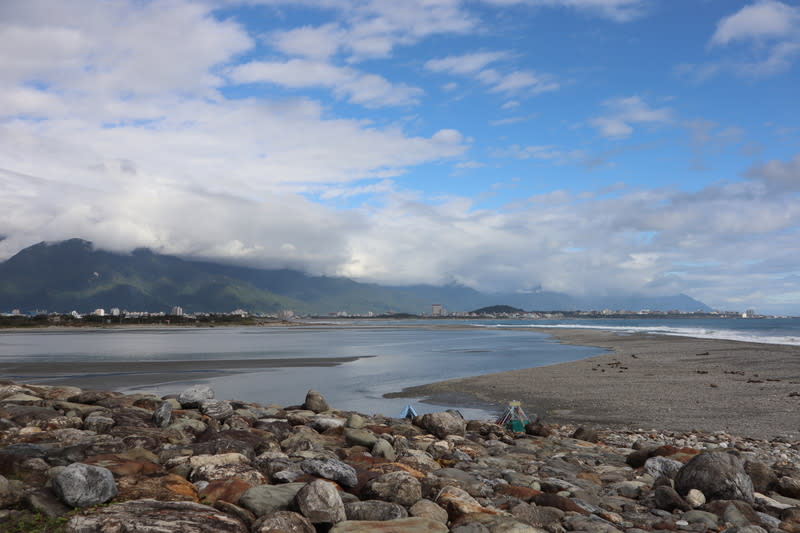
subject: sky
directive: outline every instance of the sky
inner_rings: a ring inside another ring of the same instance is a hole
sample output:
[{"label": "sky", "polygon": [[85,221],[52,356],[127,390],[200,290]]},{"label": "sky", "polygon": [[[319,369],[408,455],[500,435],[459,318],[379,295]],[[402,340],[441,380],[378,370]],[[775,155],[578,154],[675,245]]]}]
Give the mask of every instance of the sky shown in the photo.
[{"label": "sky", "polygon": [[796,0],[221,0],[28,0],[0,3],[0,236],[0,261],[35,243],[79,237],[118,253],[145,246],[161,253],[260,267],[284,267],[384,284],[455,283],[486,291],[551,290],[580,295],[622,291],[649,295],[688,294],[716,308],[800,315],[800,3]]}]

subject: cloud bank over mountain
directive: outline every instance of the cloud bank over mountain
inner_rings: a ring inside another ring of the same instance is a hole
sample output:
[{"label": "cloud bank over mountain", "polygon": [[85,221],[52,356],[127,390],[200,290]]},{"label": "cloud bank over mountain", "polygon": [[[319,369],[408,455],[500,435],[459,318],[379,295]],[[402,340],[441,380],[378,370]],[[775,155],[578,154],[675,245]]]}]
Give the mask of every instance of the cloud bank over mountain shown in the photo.
[{"label": "cloud bank over mountain", "polygon": [[697,9],[680,45],[662,50],[681,8],[656,0],[411,0],[400,3],[380,0],[74,1],[31,0],[0,5],[0,226],[0,260],[36,242],[81,237],[114,252],[146,247],[162,253],[260,267],[285,267],[388,284],[457,283],[485,291],[511,291],[535,287],[580,295],[619,290],[664,294],[686,293],[718,308],[756,307],[759,311],[800,313],[800,201],[800,147],[796,97],[800,7],[775,0],[706,5]]}]

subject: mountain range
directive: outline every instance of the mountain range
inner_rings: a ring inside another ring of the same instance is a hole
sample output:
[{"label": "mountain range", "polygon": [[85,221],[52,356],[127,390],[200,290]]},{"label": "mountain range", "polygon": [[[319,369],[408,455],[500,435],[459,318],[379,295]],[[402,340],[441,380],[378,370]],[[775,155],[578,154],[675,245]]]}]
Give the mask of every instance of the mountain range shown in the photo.
[{"label": "mountain range", "polygon": [[350,313],[430,312],[432,303],[442,304],[448,311],[464,311],[500,304],[535,311],[593,309],[710,311],[708,306],[686,295],[660,296],[615,293],[599,297],[582,297],[542,290],[514,293],[483,293],[464,286],[385,286],[338,277],[312,276],[296,270],[251,268],[184,259],[139,248],[126,255],[97,249],[89,242],[78,238],[55,243],[40,243],[24,249],[0,264],[0,313],[19,308],[24,311],[45,310],[51,312],[88,311],[115,307],[132,311],[167,311],[178,304],[187,312],[228,312],[238,308],[257,313],[268,313],[287,308],[299,313],[325,313],[343,311]]}]

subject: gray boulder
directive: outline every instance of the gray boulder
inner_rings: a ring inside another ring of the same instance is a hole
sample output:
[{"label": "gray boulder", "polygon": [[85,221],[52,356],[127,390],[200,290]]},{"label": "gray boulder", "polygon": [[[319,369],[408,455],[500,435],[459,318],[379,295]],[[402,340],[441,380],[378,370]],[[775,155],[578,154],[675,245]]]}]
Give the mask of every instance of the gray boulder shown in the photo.
[{"label": "gray boulder", "polygon": [[449,412],[438,412],[426,414],[419,418],[419,425],[437,437],[443,439],[448,435],[457,435],[464,436],[466,429],[466,423],[464,419],[456,415]]},{"label": "gray boulder", "polygon": [[646,460],[644,467],[646,473],[650,475],[655,479],[664,476],[670,479],[674,479],[678,471],[683,467],[683,463],[669,458],[659,456],[655,456]]},{"label": "gray boulder", "polygon": [[154,411],[153,416],[153,420],[155,424],[159,427],[164,428],[169,426],[172,420],[172,414],[173,408],[171,403],[165,401],[160,404],[158,408]]},{"label": "gray boulder", "polygon": [[232,516],[205,505],[191,502],[169,502],[144,499],[127,501],[96,510],[89,514],[75,514],[66,525],[66,531],[74,533],[83,532],[112,532],[135,531],[139,533],[158,533],[168,531],[187,533],[205,533],[213,531],[219,533],[247,533],[248,529],[242,522]]},{"label": "gray boulder", "polygon": [[[398,504],[394,503],[377,500],[368,500],[345,504],[345,508],[347,520],[362,520],[383,521],[407,518],[409,514],[404,507]],[[444,513],[437,505],[436,507]]]},{"label": "gray boulder", "polygon": [[339,493],[333,484],[327,481],[315,480],[305,485],[297,494],[295,500],[297,507],[302,515],[306,517],[312,524],[333,524],[346,520],[345,508]]},{"label": "gray boulder", "polygon": [[184,390],[178,397],[178,401],[183,408],[198,408],[202,401],[212,399],[214,398],[214,391],[209,386],[198,384]]},{"label": "gray boulder", "polygon": [[368,499],[374,499],[396,503],[408,507],[413,505],[422,498],[422,492],[420,482],[409,474],[405,472],[391,472],[381,475],[369,481],[364,488],[363,495]]},{"label": "gray boulder", "polygon": [[323,395],[319,392],[314,390],[309,390],[307,393],[303,408],[317,413],[329,410],[329,406]]},{"label": "gray boulder", "polygon": [[353,467],[335,459],[308,459],[301,462],[300,467],[303,472],[319,477],[335,481],[343,486],[350,487],[356,486],[357,482],[357,476],[356,471]]},{"label": "gray boulder", "polygon": [[314,526],[303,516],[298,513],[287,511],[279,511],[268,516],[266,516],[256,521],[252,528],[253,533],[273,533],[277,532],[296,533],[316,533]]},{"label": "gray boulder", "polygon": [[434,520],[418,517],[409,518],[387,521],[346,521],[338,523],[331,529],[329,533],[374,533],[378,532],[405,533],[448,533],[449,529],[443,524]]},{"label": "gray boulder", "polygon": [[107,502],[117,495],[117,487],[112,472],[106,468],[79,463],[73,463],[58,472],[53,479],[53,489],[59,499],[71,507],[87,507]]},{"label": "gray boulder", "polygon": [[675,488],[679,494],[685,495],[693,488],[701,491],[708,501],[719,500],[742,500],[750,503],[754,501],[753,486],[750,476],[746,473],[742,460],[734,454],[719,451],[703,452],[696,456],[680,469],[675,478]]},{"label": "gray boulder", "polygon": [[216,400],[210,399],[208,400],[203,400],[200,404],[200,409],[201,413],[214,419],[218,420],[222,420],[233,415],[234,411],[230,402],[223,400]]},{"label": "gray boulder", "polygon": [[238,504],[252,512],[257,516],[261,517],[277,511],[283,511],[288,510],[291,503],[297,494],[305,485],[305,483],[288,483],[280,485],[260,485],[247,490],[240,498]]},{"label": "gray boulder", "polygon": [[344,435],[346,443],[351,446],[363,446],[370,449],[374,446],[378,439],[376,435],[367,429],[362,429],[348,428],[344,430]]}]

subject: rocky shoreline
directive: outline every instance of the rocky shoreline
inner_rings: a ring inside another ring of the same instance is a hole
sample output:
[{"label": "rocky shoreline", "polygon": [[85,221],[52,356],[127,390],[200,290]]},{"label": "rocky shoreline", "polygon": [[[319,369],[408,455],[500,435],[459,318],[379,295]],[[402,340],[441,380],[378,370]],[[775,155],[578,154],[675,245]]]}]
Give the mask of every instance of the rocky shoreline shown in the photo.
[{"label": "rocky shoreline", "polygon": [[102,532],[377,532],[524,533],[682,531],[741,533],[800,532],[800,442],[777,438],[770,440],[724,433],[635,431],[530,422],[521,433],[484,421],[465,421],[455,410],[433,413],[406,420],[339,411],[329,406],[321,394],[310,390],[301,406],[266,405],[214,399],[214,392],[202,384],[169,396],[84,390],[68,386],[47,386],[1,382],[0,387],[0,530],[10,532],[37,531],[79,533]]}]

